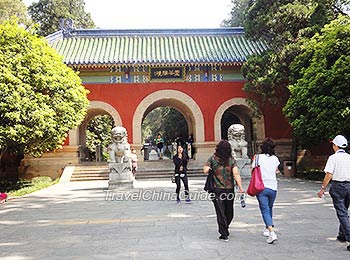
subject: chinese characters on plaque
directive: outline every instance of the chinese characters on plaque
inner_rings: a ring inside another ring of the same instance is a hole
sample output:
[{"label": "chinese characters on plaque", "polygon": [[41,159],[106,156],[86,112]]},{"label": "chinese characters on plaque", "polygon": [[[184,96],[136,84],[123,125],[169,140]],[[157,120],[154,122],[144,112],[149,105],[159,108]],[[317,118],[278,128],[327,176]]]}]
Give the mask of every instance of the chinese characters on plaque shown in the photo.
[{"label": "chinese characters on plaque", "polygon": [[159,67],[155,68],[150,68],[150,78],[151,80],[168,79],[174,79],[183,80],[184,78],[184,68],[182,67]]}]

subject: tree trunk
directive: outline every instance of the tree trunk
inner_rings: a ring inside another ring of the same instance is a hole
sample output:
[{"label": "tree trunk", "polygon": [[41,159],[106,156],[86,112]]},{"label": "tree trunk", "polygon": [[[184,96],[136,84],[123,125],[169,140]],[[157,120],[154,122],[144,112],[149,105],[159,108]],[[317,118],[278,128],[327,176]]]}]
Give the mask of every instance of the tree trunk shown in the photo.
[{"label": "tree trunk", "polygon": [[291,154],[290,155],[292,161],[294,161],[295,165],[296,165],[298,150],[298,142],[297,138],[293,137],[292,140]]}]

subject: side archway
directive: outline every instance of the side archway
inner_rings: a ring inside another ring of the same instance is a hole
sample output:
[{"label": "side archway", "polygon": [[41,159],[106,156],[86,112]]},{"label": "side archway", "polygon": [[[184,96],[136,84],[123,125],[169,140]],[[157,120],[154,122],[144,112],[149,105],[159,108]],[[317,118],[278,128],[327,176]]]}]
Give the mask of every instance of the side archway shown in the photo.
[{"label": "side archway", "polygon": [[261,140],[265,138],[264,118],[263,116],[259,119],[252,117],[253,113],[251,109],[244,98],[233,98],[226,101],[220,105],[215,114],[214,121],[214,133],[215,141],[217,142],[221,140],[221,120],[225,112],[232,107],[238,107],[237,111],[238,110],[244,110],[240,113],[237,113],[236,115],[244,125],[245,120],[243,115],[247,115],[252,120],[253,128],[252,130],[254,139]]},{"label": "side archway", "polygon": [[80,126],[76,129],[70,131],[69,134],[69,144],[72,145],[85,145],[86,139],[86,129],[87,125],[91,119],[98,115],[105,115],[109,114],[113,119],[114,120],[114,124],[117,125],[122,126],[122,121],[120,116],[116,109],[109,104],[101,101],[90,101],[87,111],[87,114],[84,120]]},{"label": "side archway", "polygon": [[153,93],[144,98],[138,106],[135,111],[132,124],[133,130],[133,144],[141,144],[142,140],[141,139],[142,134],[141,127],[143,118],[154,108],[160,106],[170,106],[176,109],[182,113],[188,123],[189,129],[194,135],[194,139],[198,142],[204,142],[204,120],[203,115],[198,105],[191,97],[184,93],[179,91],[173,90],[161,90]]},{"label": "side archway", "polygon": [[[104,114],[109,114],[113,119],[116,126],[122,126],[122,122],[121,118],[119,114],[115,108],[109,104],[101,101],[90,101],[90,103],[88,109],[88,115],[93,114],[94,110],[96,112],[100,112],[97,114],[101,114],[102,111],[105,111]],[[90,117],[94,117],[96,115],[94,115]]]}]

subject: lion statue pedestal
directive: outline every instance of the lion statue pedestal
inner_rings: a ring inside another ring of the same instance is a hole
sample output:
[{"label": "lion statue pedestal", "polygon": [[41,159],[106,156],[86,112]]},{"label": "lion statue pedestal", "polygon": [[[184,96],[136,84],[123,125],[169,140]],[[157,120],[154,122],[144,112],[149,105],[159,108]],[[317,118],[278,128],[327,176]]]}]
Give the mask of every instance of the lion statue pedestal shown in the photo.
[{"label": "lion statue pedestal", "polygon": [[122,187],[132,188],[133,186],[134,178],[132,172],[131,154],[130,145],[127,140],[127,132],[125,128],[117,126],[112,129],[112,143],[109,147],[110,152],[109,171],[109,180],[108,185],[109,183],[108,189],[113,190],[111,189],[116,189]]},{"label": "lion statue pedestal", "polygon": [[246,179],[247,178],[251,178],[251,161],[250,159],[246,159],[238,158],[236,161],[241,177],[242,178]]},{"label": "lion statue pedestal", "polygon": [[109,176],[108,189],[111,190],[116,189],[122,187],[131,188],[133,187],[134,177],[133,178],[131,163],[127,162],[129,163],[109,163],[109,172],[110,170]]},{"label": "lion statue pedestal", "polygon": [[242,178],[250,178],[251,174],[251,161],[248,157],[247,152],[247,148],[248,144],[246,140],[245,139],[245,130],[243,125],[239,124],[234,124],[229,127],[228,132],[228,140],[231,146],[232,150],[232,156],[236,161]]}]

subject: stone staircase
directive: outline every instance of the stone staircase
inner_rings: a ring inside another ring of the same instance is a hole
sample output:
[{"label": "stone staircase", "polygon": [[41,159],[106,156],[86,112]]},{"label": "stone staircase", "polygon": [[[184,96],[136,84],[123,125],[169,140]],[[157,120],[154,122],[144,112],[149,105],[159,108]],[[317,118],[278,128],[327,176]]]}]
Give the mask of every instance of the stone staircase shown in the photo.
[{"label": "stone staircase", "polygon": [[[138,164],[138,170],[136,174],[136,179],[141,179],[164,178],[171,178],[174,172],[174,165],[172,161],[173,160],[164,160],[160,161],[149,161],[141,163]],[[189,164],[188,165],[188,172],[187,172],[189,177],[204,177],[202,170],[204,163],[193,160],[190,160]]]},{"label": "stone staircase", "polygon": [[104,180],[108,180],[109,178],[109,173],[108,164],[106,163],[101,163],[97,164],[91,163],[92,164],[87,163],[75,166],[74,172],[73,173],[70,178],[70,181],[89,181]]},{"label": "stone staircase", "polygon": [[[138,170],[136,174],[136,179],[145,179],[166,178],[170,179],[173,175],[174,167],[172,160],[159,160],[155,161],[138,162]],[[102,163],[86,163],[75,166],[74,171],[70,177],[70,181],[84,181],[109,180],[109,171],[107,161]],[[188,167],[188,176],[192,178],[194,177],[199,178],[203,178],[205,177],[202,172],[202,168],[205,162],[199,162],[194,160],[190,160]]]}]

